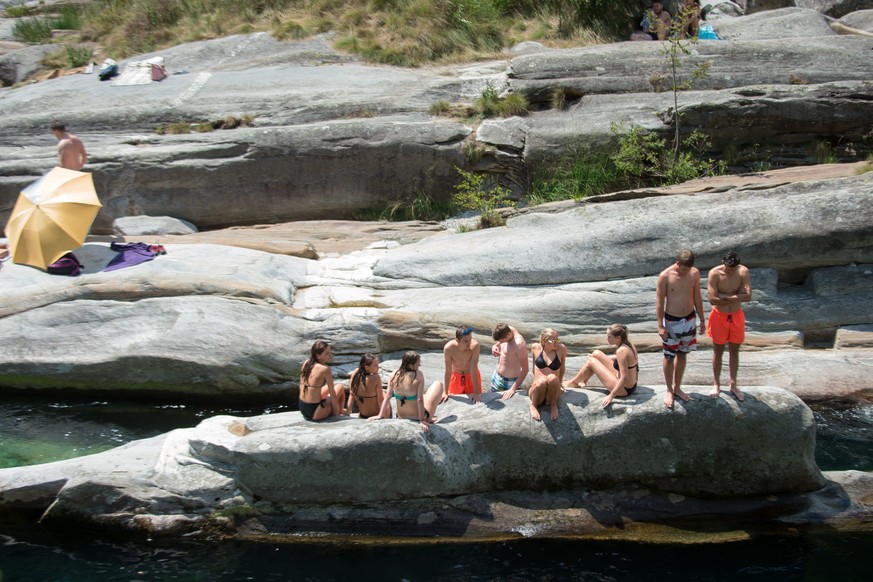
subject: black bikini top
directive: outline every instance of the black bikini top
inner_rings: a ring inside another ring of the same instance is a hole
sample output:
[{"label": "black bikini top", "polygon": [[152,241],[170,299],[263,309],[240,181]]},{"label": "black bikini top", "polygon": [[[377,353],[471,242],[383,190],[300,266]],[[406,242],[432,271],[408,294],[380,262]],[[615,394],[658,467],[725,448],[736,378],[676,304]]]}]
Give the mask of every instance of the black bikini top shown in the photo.
[{"label": "black bikini top", "polygon": [[[613,365],[616,371],[620,370],[619,364],[617,360],[613,360]],[[638,363],[632,366],[628,366],[628,370],[638,368]]]},{"label": "black bikini top", "polygon": [[550,368],[551,370],[558,371],[561,367],[561,363],[556,350],[554,358],[551,362],[547,364],[543,357],[544,350],[540,352],[540,353],[536,359],[535,362],[536,367],[540,369]]}]

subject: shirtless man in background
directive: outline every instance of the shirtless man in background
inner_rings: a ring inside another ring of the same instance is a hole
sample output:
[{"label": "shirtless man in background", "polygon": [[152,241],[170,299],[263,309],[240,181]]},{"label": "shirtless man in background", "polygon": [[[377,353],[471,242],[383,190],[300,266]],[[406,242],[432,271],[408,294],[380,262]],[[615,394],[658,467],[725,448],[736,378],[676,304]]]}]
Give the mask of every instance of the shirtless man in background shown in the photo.
[{"label": "shirtless man in background", "polygon": [[730,392],[740,401],[744,401],[744,395],[737,385],[737,378],[740,344],[744,341],[745,319],[741,304],[751,300],[752,293],[748,268],[740,264],[740,257],[735,251],[728,251],[723,257],[723,264],[710,270],[708,276],[708,299],[712,307],[709,322],[709,335],[713,342],[713,354],[712,363],[714,379],[713,388],[709,395],[714,398],[718,398],[720,391],[720,377],[724,350],[727,343],[729,355]]},{"label": "shirtless man in background", "polygon": [[690,250],[683,250],[679,254],[676,262],[659,274],[657,281],[657,310],[658,332],[662,339],[664,356],[663,367],[667,391],[664,403],[669,408],[673,407],[675,395],[687,402],[692,398],[680,388],[686,365],[686,353],[697,349],[696,329],[698,316],[700,335],[706,333],[706,323],[700,287],[700,271],[694,267],[695,256]]},{"label": "shirtless man in background", "polygon": [[514,328],[505,323],[498,323],[493,330],[492,337],[496,342],[492,348],[492,355],[498,358],[497,367],[491,378],[491,392],[503,391],[502,399],[506,400],[512,397],[521,387],[529,372],[526,341],[520,333]]},{"label": "shirtless man in background", "polygon": [[77,136],[66,131],[65,123],[55,120],[49,125],[52,132],[58,140],[57,149],[59,160],[59,166],[67,169],[79,171],[83,168],[87,161],[87,153],[81,139]]},{"label": "shirtless man in background", "polygon": [[481,403],[481,375],[478,368],[480,345],[478,341],[472,338],[473,327],[461,326],[456,329],[455,338],[446,343],[443,349],[445,362],[444,385],[447,391],[443,395],[441,402],[445,402],[449,395],[469,394],[471,400],[475,403]]}]

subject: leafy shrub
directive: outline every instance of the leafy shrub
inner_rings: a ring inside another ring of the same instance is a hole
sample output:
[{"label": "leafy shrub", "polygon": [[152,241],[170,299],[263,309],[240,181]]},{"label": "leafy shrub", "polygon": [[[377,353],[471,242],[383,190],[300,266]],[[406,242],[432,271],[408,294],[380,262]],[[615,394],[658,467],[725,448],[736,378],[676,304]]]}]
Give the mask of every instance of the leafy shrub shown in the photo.
[{"label": "leafy shrub", "polygon": [[461,182],[455,186],[455,192],[452,198],[453,205],[461,209],[480,213],[479,220],[479,228],[488,228],[496,226],[502,226],[506,224],[506,219],[496,210],[502,206],[515,206],[514,202],[509,198],[509,191],[496,185],[486,189],[485,185],[486,175],[482,173],[472,173],[456,167],[456,169],[462,178]]},{"label": "leafy shrub", "polygon": [[653,132],[648,132],[635,125],[625,132],[621,126],[613,123],[612,131],[619,141],[618,151],[612,155],[612,160],[618,170],[623,173],[635,187],[677,183],[707,176],[723,174],[725,170],[724,162],[704,157],[710,143],[705,134],[695,130],[682,141],[682,148],[677,154],[667,147],[666,140]]},{"label": "leafy shrub", "polygon": [[90,63],[93,52],[91,47],[83,45],[65,45],[65,49],[67,61],[70,67],[73,68],[85,66]]}]

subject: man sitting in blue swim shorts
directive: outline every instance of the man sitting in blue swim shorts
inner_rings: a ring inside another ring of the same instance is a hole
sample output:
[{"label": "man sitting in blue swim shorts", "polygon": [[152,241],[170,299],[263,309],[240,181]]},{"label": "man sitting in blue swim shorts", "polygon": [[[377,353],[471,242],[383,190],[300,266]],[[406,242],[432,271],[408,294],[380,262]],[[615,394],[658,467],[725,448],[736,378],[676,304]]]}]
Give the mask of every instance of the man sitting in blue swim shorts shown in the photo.
[{"label": "man sitting in blue swim shorts", "polygon": [[502,399],[506,400],[512,397],[518,389],[520,389],[528,374],[529,368],[527,357],[527,348],[525,340],[517,330],[505,323],[498,323],[493,330],[492,337],[496,342],[492,348],[492,355],[498,358],[497,366],[491,378],[491,392],[503,392]]}]

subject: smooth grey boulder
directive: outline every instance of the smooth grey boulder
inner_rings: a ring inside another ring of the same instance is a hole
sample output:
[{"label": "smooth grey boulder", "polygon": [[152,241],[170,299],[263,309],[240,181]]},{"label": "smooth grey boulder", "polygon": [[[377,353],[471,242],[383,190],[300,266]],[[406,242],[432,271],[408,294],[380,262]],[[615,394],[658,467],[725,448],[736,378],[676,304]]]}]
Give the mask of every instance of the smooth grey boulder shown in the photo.
[{"label": "smooth grey boulder", "polygon": [[114,235],[127,236],[160,235],[186,235],[198,232],[197,227],[190,222],[168,216],[124,216],[116,218],[113,222],[112,229]]},{"label": "smooth grey boulder", "polygon": [[[189,71],[148,86],[112,87],[87,75],[73,75],[4,92],[0,106],[0,131],[6,139],[0,146],[0,223],[6,219],[21,189],[57,163],[56,144],[46,125],[59,116],[85,140],[98,191],[104,204],[92,232],[110,233],[113,219],[137,214],[175,216],[203,229],[294,220],[355,217],[366,210],[409,201],[425,193],[438,202],[448,199],[459,179],[454,166],[489,173],[489,180],[520,196],[534,177],[574,144],[591,149],[615,147],[612,123],[637,125],[667,134],[673,116],[671,95],[654,91],[665,86],[667,66],[662,52],[648,43],[623,43],[522,55],[508,61],[412,70],[329,60],[326,39],[280,43],[261,33],[190,44],[162,51],[170,69]],[[830,33],[812,38],[692,43],[679,75],[702,63],[711,63],[710,75],[680,99],[686,130],[703,129],[711,138],[713,154],[736,159],[736,170],[756,163],[801,164],[816,160],[816,145],[828,145],[839,160],[864,158],[870,146],[863,139],[870,114],[873,39]],[[471,123],[432,116],[427,113],[435,102],[472,103],[488,85],[500,91],[523,92],[534,101],[534,112],[513,128],[514,121],[489,121],[473,140]],[[158,135],[154,129],[178,122],[248,117],[253,117],[253,127],[185,135]],[[541,111],[555,90],[565,90],[569,107],[563,111]],[[825,16],[806,10],[823,27]]]},{"label": "smooth grey boulder", "polygon": [[[559,330],[574,358],[603,345],[604,328],[615,321],[626,323],[642,352],[657,352],[654,294],[656,276],[686,244],[696,251],[703,278],[729,246],[738,249],[752,272],[753,300],[746,307],[749,334],[744,350],[791,350],[781,355],[764,356],[749,370],[793,390],[826,394],[834,376],[846,390],[859,390],[855,366],[839,369],[849,359],[863,367],[870,353],[823,352],[824,358],[809,357],[803,346],[832,347],[840,329],[873,324],[871,272],[871,175],[767,186],[750,178],[746,188],[700,187],[688,193],[590,203],[557,214],[531,213],[510,219],[506,228],[424,238],[404,236],[317,261],[219,245],[167,244],[168,254],[137,267],[102,273],[114,253],[104,244],[90,243],[75,251],[87,268],[78,278],[51,276],[33,268],[5,263],[0,274],[0,344],[17,347],[0,355],[1,384],[8,388],[107,390],[170,395],[174,398],[295,399],[296,374],[314,338],[326,339],[333,345],[338,378],[342,378],[366,351],[383,354],[413,349],[440,357],[427,371],[429,379],[442,376],[441,348],[459,324],[473,325],[483,346],[482,373],[490,374],[490,331],[497,321],[508,321],[533,342],[545,326]],[[689,381],[705,383],[711,373],[706,354],[689,366]],[[319,223],[322,237],[351,232],[351,224]],[[662,377],[656,357],[642,380]],[[370,241],[380,230],[364,224],[361,236]],[[662,227],[665,215],[672,221],[668,236]],[[743,385],[757,383],[755,375],[741,378]],[[780,367],[805,374],[779,373]]]},{"label": "smooth grey boulder", "polygon": [[[689,43],[690,54],[679,58],[679,77],[687,79],[696,66],[707,63],[708,74],[694,83],[695,90],[714,90],[761,85],[780,85],[789,83],[789,74],[802,74],[807,83],[823,83],[854,80],[865,81],[870,79],[873,65],[867,57],[873,45],[873,38],[836,35],[825,22],[825,17],[813,11],[797,10],[797,16],[816,24],[795,32],[804,39],[786,38],[746,39],[731,41],[702,41]],[[510,62],[510,85],[515,92],[523,92],[534,102],[548,103],[555,88],[571,90],[583,95],[580,107],[586,107],[587,96],[599,94],[644,93],[660,90],[662,79],[670,75],[670,66],[664,48],[641,42],[626,42],[617,44],[599,45],[513,57]],[[741,30],[744,19],[767,18],[767,12],[721,22]],[[628,107],[616,103],[615,110]]]},{"label": "smooth grey boulder", "polygon": [[7,87],[18,83],[42,68],[41,61],[49,53],[57,50],[57,45],[34,45],[13,50],[0,55],[0,87]]},{"label": "smooth grey boulder", "polygon": [[866,10],[861,10],[847,14],[840,19],[839,22],[849,27],[873,33],[873,9]]},{"label": "smooth grey boulder", "polygon": [[835,34],[829,25],[828,20],[820,12],[804,8],[784,8],[780,9],[754,13],[745,17],[718,20],[712,24],[720,40],[727,41],[776,39],[803,39],[802,41],[794,40],[804,44],[809,37],[826,36]]},{"label": "smooth grey boulder", "polygon": [[[873,262],[873,192],[870,188],[871,174],[860,176],[824,182],[804,182],[766,190],[631,200],[619,203],[583,204],[579,208],[556,215],[528,214],[510,220],[507,227],[427,239],[415,244],[399,248],[379,260],[372,271],[376,276],[453,286],[482,285],[551,285],[584,281],[599,281],[657,274],[684,247],[693,247],[700,265],[715,265],[728,248],[739,251],[748,267],[766,266],[786,273],[794,269],[808,269],[839,264]],[[543,252],[545,248],[560,249],[560,268]],[[507,259],[496,260],[493,241],[500,237],[500,254]],[[549,246],[535,245],[532,240],[548,235]],[[669,217],[670,236],[664,236],[664,217]],[[526,231],[531,237],[515,235]]]},{"label": "smooth grey boulder", "polygon": [[796,397],[776,387],[749,388],[746,402],[703,398],[670,412],[648,387],[604,411],[599,405],[603,394],[589,390],[570,390],[563,400],[558,421],[532,422],[526,400],[521,395],[504,402],[494,395],[478,406],[454,397],[438,409],[439,421],[423,434],[415,421],[340,419],[319,423],[306,422],[297,412],[238,419],[224,416],[208,419],[195,428],[175,431],[100,454],[51,464],[0,470],[0,512],[43,510],[43,523],[77,521],[124,529],[154,531],[163,519],[176,520],[172,532],[193,528],[218,511],[254,505],[282,515],[297,506],[340,508],[384,502],[422,501],[434,508],[455,496],[506,491],[544,491],[582,488],[605,489],[625,482],[679,495],[720,499],[813,491],[827,484],[814,461],[815,432],[812,412]]},{"label": "smooth grey boulder", "polygon": [[794,0],[794,4],[799,7],[812,9],[835,18],[840,18],[850,13],[861,10],[873,9],[873,0]]}]

